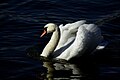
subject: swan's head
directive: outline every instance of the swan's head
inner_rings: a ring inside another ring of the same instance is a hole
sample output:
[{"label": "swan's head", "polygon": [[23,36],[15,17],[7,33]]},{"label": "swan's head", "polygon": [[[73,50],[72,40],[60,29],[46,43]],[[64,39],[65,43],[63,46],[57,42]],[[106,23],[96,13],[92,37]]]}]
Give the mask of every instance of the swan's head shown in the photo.
[{"label": "swan's head", "polygon": [[44,26],[44,31],[40,37],[44,36],[46,34],[54,32],[56,29],[57,25],[53,23],[49,23]]}]

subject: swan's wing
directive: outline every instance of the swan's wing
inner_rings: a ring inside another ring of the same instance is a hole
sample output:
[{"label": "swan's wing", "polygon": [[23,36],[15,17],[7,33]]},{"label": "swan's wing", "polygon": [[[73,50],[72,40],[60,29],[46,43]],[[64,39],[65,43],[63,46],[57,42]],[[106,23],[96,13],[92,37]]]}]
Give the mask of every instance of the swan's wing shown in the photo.
[{"label": "swan's wing", "polygon": [[65,58],[68,60],[69,60],[74,57],[77,57],[78,55],[78,57],[82,55],[87,52],[92,52],[95,48],[96,50],[96,47],[99,43],[101,41],[100,37],[101,39],[101,32],[100,34],[99,30],[96,25],[90,24],[84,24],[80,26],[78,30],[77,35],[74,42],[72,47],[73,47],[75,48],[71,48],[71,50],[69,54],[71,54],[67,57]]},{"label": "swan's wing", "polygon": [[74,23],[70,23],[65,25],[65,26],[60,27],[61,31],[62,29],[60,39],[56,48],[55,51],[61,47],[66,43],[67,43],[68,39],[72,37],[75,37],[78,27],[86,22],[85,20],[80,20],[82,21],[78,21]]},{"label": "swan's wing", "polygon": [[[99,31],[99,29],[97,30],[96,26],[94,25],[85,24],[81,25],[78,29],[78,31],[75,39],[72,45],[71,44],[69,48],[68,48],[59,56],[56,58],[66,59],[64,60],[69,60],[74,57],[79,56],[83,54],[87,51],[90,52],[88,51],[93,51],[99,43],[100,41],[99,36],[97,35],[102,35],[98,32],[96,31]],[[90,29],[86,29],[86,27],[92,28]]]},{"label": "swan's wing", "polygon": [[75,40],[74,41],[63,53],[59,56],[57,58],[68,60],[77,55],[78,53],[78,51],[82,50],[84,45],[83,42],[86,37],[84,36],[87,34],[85,28],[82,26],[80,26],[77,33],[76,34]]}]

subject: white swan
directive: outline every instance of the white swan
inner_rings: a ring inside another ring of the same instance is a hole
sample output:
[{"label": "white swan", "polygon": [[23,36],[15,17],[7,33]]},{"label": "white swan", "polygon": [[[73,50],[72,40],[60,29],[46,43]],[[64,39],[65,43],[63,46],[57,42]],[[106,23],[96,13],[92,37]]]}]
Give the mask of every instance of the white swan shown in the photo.
[{"label": "white swan", "polygon": [[[102,39],[100,30],[96,25],[92,24],[85,24],[84,25],[85,21],[80,21],[70,24],[64,25],[66,26],[60,25],[58,28],[57,25],[53,23],[48,23],[50,24],[45,25],[44,29],[44,33],[41,36],[41,37],[45,35],[44,34],[53,32],[53,34],[50,40],[43,50],[42,54],[39,56],[48,57],[53,53],[52,57],[53,56],[57,54],[58,54],[58,53],[60,54],[54,57],[58,58],[56,59],[63,59],[68,61],[69,60],[74,57],[82,55],[85,51],[92,52],[98,45]],[[61,52],[60,53],[59,52],[60,48],[65,50]],[[70,46],[67,47],[69,48],[65,48],[67,44],[68,45]],[[69,44],[70,43],[72,44],[69,45]],[[79,30],[78,28],[79,26]],[[77,35],[76,33],[77,31]],[[61,33],[61,37],[60,35]],[[60,41],[59,39],[60,37]],[[68,35],[65,35],[66,34]]]},{"label": "white swan", "polygon": [[[53,32],[53,34],[50,40],[46,46],[43,50],[42,54],[39,56],[48,57],[55,49],[55,51],[61,47],[66,43],[67,44],[71,42],[75,37],[78,27],[84,23],[85,23],[85,20],[80,20],[82,21],[78,21],[74,23],[70,24],[71,23],[64,25],[66,26],[60,25],[59,27],[56,25],[52,23],[48,23],[48,24],[44,26],[44,31],[42,35],[41,36],[41,37],[45,35],[46,33],[50,33]],[[59,39],[60,37],[60,41]]]}]

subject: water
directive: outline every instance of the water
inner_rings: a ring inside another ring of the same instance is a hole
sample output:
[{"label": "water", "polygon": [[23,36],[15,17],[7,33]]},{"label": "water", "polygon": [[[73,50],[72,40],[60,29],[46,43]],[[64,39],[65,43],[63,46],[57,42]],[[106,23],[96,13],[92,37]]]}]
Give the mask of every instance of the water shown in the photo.
[{"label": "water", "polygon": [[[82,19],[86,19],[89,22],[93,23],[98,20],[107,16],[111,15],[115,13],[120,13],[119,4],[120,6],[120,1],[118,0],[106,0],[108,1],[102,0],[6,0],[4,1],[0,1],[0,54],[0,80],[17,80],[21,79],[42,80],[42,73],[46,73],[46,68],[42,66],[43,64],[44,63],[39,60],[37,60],[30,57],[26,54],[28,48],[38,45],[33,52],[37,55],[38,55],[36,52],[42,53],[41,52],[45,45],[49,40],[49,37],[44,37],[44,39],[40,39],[39,37],[41,33],[42,29],[44,25],[50,22],[53,22],[59,25],[60,24],[65,24],[71,22],[77,21]],[[101,51],[99,51],[94,54],[81,58],[80,65],[79,67],[85,76],[78,79],[89,79],[87,80],[94,79],[101,80],[110,78],[114,78],[116,80],[120,78],[120,62],[119,64],[120,58],[120,50],[119,52],[120,46],[119,47],[120,39],[120,19],[118,16],[118,18],[107,23],[100,27],[102,31],[102,34],[105,36],[106,40],[110,41],[110,42],[106,49]],[[64,75],[67,73],[72,73],[68,71],[69,72],[59,72]],[[69,75],[73,75],[71,74],[67,75],[66,74],[66,79]]]}]

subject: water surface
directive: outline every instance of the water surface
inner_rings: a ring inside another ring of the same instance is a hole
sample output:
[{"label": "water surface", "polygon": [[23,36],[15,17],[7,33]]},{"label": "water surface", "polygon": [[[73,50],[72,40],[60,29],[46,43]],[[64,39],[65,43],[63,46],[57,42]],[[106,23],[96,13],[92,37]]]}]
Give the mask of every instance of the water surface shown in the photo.
[{"label": "water surface", "polygon": [[[120,1],[118,0],[106,0],[108,1],[102,0],[19,0],[3,0],[5,1],[0,1],[0,52],[0,80],[16,80],[21,79],[42,80],[42,77],[40,77],[42,73],[46,73],[46,68],[42,66],[43,64],[44,63],[39,60],[37,60],[27,56],[26,52],[26,48],[27,49],[36,45],[39,45],[35,48],[34,52],[36,53],[37,52],[41,53],[41,52],[45,45],[49,40],[49,37],[45,37],[41,40],[39,37],[41,33],[43,26],[48,23],[51,22],[58,24],[64,24],[84,19],[88,21],[88,23],[93,23],[98,20],[104,18],[104,17],[113,15],[115,13],[120,13],[119,4],[120,6]],[[120,45],[119,47],[120,40],[120,17],[119,17],[107,23],[106,23],[102,26],[100,26],[102,33],[105,37],[106,40],[110,41],[110,43],[105,50],[99,51],[94,54],[81,58],[80,64],[80,68],[84,74],[85,76],[86,77],[81,77],[81,79],[89,79],[87,80],[94,79],[101,80],[110,78],[114,78],[115,80],[119,79],[120,73],[120,62],[119,64],[120,58]],[[65,75],[64,72],[61,74]]]}]

